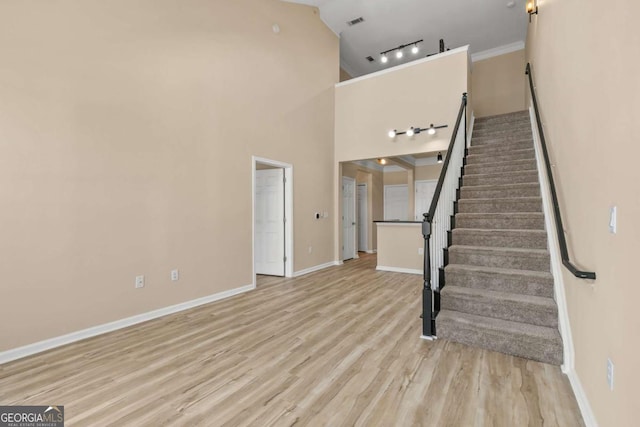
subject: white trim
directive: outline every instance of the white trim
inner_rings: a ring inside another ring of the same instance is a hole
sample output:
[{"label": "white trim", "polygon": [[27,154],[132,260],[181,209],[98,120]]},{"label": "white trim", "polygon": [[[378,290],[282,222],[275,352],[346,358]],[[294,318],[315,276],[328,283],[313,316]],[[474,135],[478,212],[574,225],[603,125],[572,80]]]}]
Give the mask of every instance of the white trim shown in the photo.
[{"label": "white trim", "polygon": [[546,229],[551,262],[551,272],[554,278],[554,294],[556,303],[558,307],[559,331],[562,337],[564,359],[561,369],[568,377],[585,423],[586,427],[597,427],[597,422],[575,369],[575,354],[566,299],[565,289],[562,271],[563,266],[561,260],[557,232],[555,225],[550,189],[542,153],[541,144],[537,129],[535,113],[531,102],[529,110],[539,179],[540,183]]},{"label": "white trim", "polygon": [[285,229],[285,256],[287,260],[285,262],[285,277],[293,278],[294,253],[293,246],[294,242],[293,229],[293,165],[288,163],[268,159],[256,156],[252,156],[252,261],[253,285],[256,286],[255,255],[255,193],[256,171],[257,163],[260,163],[284,169],[285,183],[285,216],[286,220]]},{"label": "white trim", "polygon": [[250,284],[245,286],[220,292],[215,294],[170,306],[100,325],[61,336],[49,339],[24,346],[6,351],[0,353],[0,364],[5,363],[55,348],[82,340],[100,335],[172,314],[231,297],[255,289],[255,284]]},{"label": "white trim", "polygon": [[339,83],[335,85],[336,88],[358,82],[367,79],[373,78],[392,72],[398,71],[398,70],[415,66],[451,55],[457,54],[463,52],[468,52],[469,44],[458,48],[434,55],[425,58],[402,64],[358,77]]},{"label": "white trim", "polygon": [[547,232],[548,244],[550,254],[551,266],[551,270],[554,280],[554,296],[558,307],[559,325],[559,331],[562,337],[564,359],[562,367],[563,372],[567,373],[574,370],[575,352],[572,337],[565,293],[565,289],[562,272],[562,264],[559,249],[559,244],[555,225],[553,208],[549,184],[546,172],[546,164],[544,163],[540,139],[537,130],[535,114],[532,105],[529,110],[539,179],[544,212],[545,228]]},{"label": "white trim", "polygon": [[431,336],[421,335],[420,338],[424,340],[433,341],[434,341],[438,338],[435,336]]},{"label": "white trim", "polygon": [[381,271],[393,272],[402,273],[412,274],[423,275],[423,270],[394,267],[382,266],[376,266],[376,270]]},{"label": "white trim", "polygon": [[334,266],[341,265],[336,262],[336,261],[332,261],[323,264],[314,266],[309,268],[294,272],[293,277],[298,277],[314,272]]},{"label": "white trim", "polygon": [[354,222],[356,221],[357,203],[357,183],[355,178],[348,177],[343,175],[341,180],[342,190],[342,206],[343,212],[341,213],[342,221],[341,225],[343,233],[342,244],[343,249],[342,252],[342,257],[345,261],[344,246],[345,240],[348,238],[352,239],[354,253],[352,258],[345,258],[348,259],[358,259],[357,236],[357,229],[354,225],[353,230],[353,236],[346,236],[344,233],[344,200],[345,194],[344,192],[345,180],[349,182],[349,185],[353,185],[353,206]]},{"label": "white trim", "polygon": [[471,53],[471,58],[472,62],[475,62],[506,54],[525,49],[525,45],[524,41],[518,41],[506,45],[500,46],[490,49],[472,54]]},{"label": "white trim", "polygon": [[373,249],[375,250],[369,250],[365,251],[365,253],[370,254],[376,254],[377,252],[377,250]]},{"label": "white trim", "polygon": [[570,370],[572,371],[566,373],[571,385],[574,392],[575,397],[579,407],[586,427],[598,427],[598,423],[592,410],[585,392],[575,370]]},{"label": "white trim", "polygon": [[368,210],[369,200],[368,189],[369,187],[367,183],[360,183],[356,182],[356,215],[357,219],[356,248],[356,256],[359,251],[360,241],[362,236],[360,232],[360,227],[362,223],[360,220],[360,203],[358,197],[359,187],[364,187],[365,191],[365,205],[364,212],[365,216],[364,227],[364,233],[361,233],[364,235],[365,243],[364,247],[367,248],[369,247],[369,231],[368,227],[370,223],[369,208]]},{"label": "white trim", "polygon": [[376,222],[376,224],[384,226],[401,227],[409,227],[420,226],[422,225],[422,221],[398,221],[388,220],[390,221],[386,221]]},{"label": "white trim", "polygon": [[468,130],[467,137],[468,138],[466,147],[469,148],[471,145],[472,136],[473,130],[475,123],[475,116],[473,110],[471,113],[471,117]]}]

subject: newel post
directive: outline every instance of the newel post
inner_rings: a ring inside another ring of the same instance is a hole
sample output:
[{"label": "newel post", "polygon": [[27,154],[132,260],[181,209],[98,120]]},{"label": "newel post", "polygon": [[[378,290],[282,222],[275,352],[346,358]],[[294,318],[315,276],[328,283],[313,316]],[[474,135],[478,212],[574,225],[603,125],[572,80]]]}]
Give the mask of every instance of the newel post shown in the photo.
[{"label": "newel post", "polygon": [[422,304],[422,320],[423,324],[422,331],[422,338],[431,339],[435,332],[432,323],[433,293],[431,287],[431,271],[430,248],[431,220],[428,213],[425,213],[422,225],[422,232],[424,239],[424,252],[423,277],[424,281],[423,285]]}]

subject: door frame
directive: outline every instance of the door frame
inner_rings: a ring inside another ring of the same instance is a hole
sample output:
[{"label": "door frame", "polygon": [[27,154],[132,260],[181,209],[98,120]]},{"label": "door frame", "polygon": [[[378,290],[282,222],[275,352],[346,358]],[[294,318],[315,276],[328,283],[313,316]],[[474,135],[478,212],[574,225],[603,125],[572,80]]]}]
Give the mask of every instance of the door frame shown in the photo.
[{"label": "door frame", "polygon": [[[350,181],[349,185],[353,184],[354,189],[353,196],[353,206],[354,220],[357,220],[357,190],[356,179],[346,176],[342,176],[341,186],[345,184],[345,180]],[[355,259],[359,258],[358,254],[357,245],[357,221],[353,228],[353,232],[351,237],[353,244],[353,258],[345,258],[344,248],[342,254],[342,262],[346,259]],[[344,189],[342,192],[342,222],[343,236],[342,243],[343,247],[347,237],[344,232]]]},{"label": "door frame", "polygon": [[288,163],[264,158],[256,156],[252,156],[252,237],[252,268],[253,286],[256,287],[255,249],[255,223],[256,219],[255,215],[256,193],[256,168],[258,163],[284,169],[285,184],[284,187],[284,209],[286,221],[284,229],[285,235],[285,254],[286,260],[284,264],[285,277],[293,277],[294,254],[293,245],[293,165]]},{"label": "door frame", "polygon": [[364,203],[365,221],[364,225],[365,247],[364,252],[369,252],[369,236],[368,227],[369,223],[368,204],[368,183],[356,183],[356,209],[358,224],[357,245],[356,250],[359,251],[359,245],[361,236],[359,232],[361,224],[360,219],[360,205],[358,201],[358,187],[364,187],[365,191],[365,205]]}]

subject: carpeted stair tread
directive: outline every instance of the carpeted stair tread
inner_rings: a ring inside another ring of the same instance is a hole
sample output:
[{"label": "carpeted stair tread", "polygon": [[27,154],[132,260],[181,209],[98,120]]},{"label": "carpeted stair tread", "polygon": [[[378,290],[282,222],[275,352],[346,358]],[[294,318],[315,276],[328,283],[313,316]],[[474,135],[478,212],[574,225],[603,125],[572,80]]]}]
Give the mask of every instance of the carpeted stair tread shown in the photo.
[{"label": "carpeted stair tread", "polygon": [[547,236],[546,231],[542,230],[512,229],[485,229],[463,228],[456,228],[452,230],[452,244],[460,246],[479,246],[502,247],[516,248],[543,249],[547,249]]},{"label": "carpeted stair tread", "polygon": [[486,145],[470,146],[468,149],[468,154],[471,155],[490,154],[494,155],[499,154],[503,154],[506,152],[510,152],[514,150],[519,150],[530,149],[534,148],[533,141],[529,140],[529,141],[514,142],[510,142],[500,145]]},{"label": "carpeted stair tread", "polygon": [[441,310],[437,318],[440,325],[438,329],[438,338],[451,340],[465,344],[526,358],[559,366],[563,361],[562,354],[562,341],[557,328],[552,328],[505,320],[446,310]]},{"label": "carpeted stair tread", "polygon": [[442,309],[480,315],[517,322],[522,322],[539,326],[558,327],[558,316],[556,302],[551,298],[506,292],[448,285],[441,291],[442,301]]},{"label": "carpeted stair tread", "polygon": [[455,264],[450,264],[445,267],[445,280],[446,286],[461,286],[473,288],[507,292],[517,292],[523,294],[552,298],[554,296],[553,281],[553,277],[550,272],[509,269],[494,267],[489,267]]},{"label": "carpeted stair tread", "polygon": [[550,263],[549,252],[545,249],[528,249],[503,247],[471,246],[453,245],[448,248],[449,264],[461,264],[514,269],[550,272]]},{"label": "carpeted stair tread", "polygon": [[531,159],[526,159],[503,162],[479,163],[464,166],[464,171],[466,175],[481,175],[511,172],[536,171],[536,162],[535,157]]},{"label": "carpeted stair tread", "polygon": [[540,197],[540,187],[538,183],[517,183],[515,184],[507,184],[479,185],[475,186],[471,185],[462,186],[460,190],[461,199],[485,198],[492,197],[504,198],[523,197]]},{"label": "carpeted stair tread", "polygon": [[455,215],[456,227],[492,229],[544,229],[544,217],[542,212],[523,212],[519,213],[459,213]]},{"label": "carpeted stair tread", "polygon": [[486,185],[497,184],[520,183],[525,183],[538,182],[538,172],[534,168],[533,170],[528,170],[504,172],[476,174],[465,174],[462,179],[463,185]]},{"label": "carpeted stair tread", "polygon": [[483,163],[491,163],[511,161],[534,159],[535,157],[535,150],[531,148],[527,149],[515,150],[498,154],[492,153],[470,154],[467,157],[467,165]]},{"label": "carpeted stair tread", "polygon": [[458,212],[465,213],[470,213],[515,212],[542,212],[542,201],[541,197],[508,197],[506,198],[486,198],[460,199],[458,202]]}]

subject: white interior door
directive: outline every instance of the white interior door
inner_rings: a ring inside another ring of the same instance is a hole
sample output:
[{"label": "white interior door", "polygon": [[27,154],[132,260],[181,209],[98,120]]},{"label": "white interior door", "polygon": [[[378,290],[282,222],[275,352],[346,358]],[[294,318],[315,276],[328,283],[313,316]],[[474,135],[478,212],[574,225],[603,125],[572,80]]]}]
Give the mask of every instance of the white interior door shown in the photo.
[{"label": "white interior door", "polygon": [[423,221],[423,214],[428,212],[437,184],[437,180],[426,180],[422,181],[415,181],[415,220],[419,221]]},{"label": "white interior door", "polygon": [[274,169],[256,170],[255,219],[255,264],[256,274],[284,276],[285,272],[285,230],[284,225],[285,221],[284,208],[284,169]]},{"label": "white interior door", "polygon": [[343,177],[343,252],[343,260],[356,258],[356,191],[355,179],[347,177]]},{"label": "white interior door", "polygon": [[368,218],[368,201],[367,184],[357,184],[357,208],[358,250],[361,251],[368,251],[368,227],[369,223]]},{"label": "white interior door", "polygon": [[409,202],[408,185],[386,185],[384,188],[384,220],[390,221],[393,220],[397,220],[406,221],[410,219],[409,214],[409,207],[408,209]]}]

